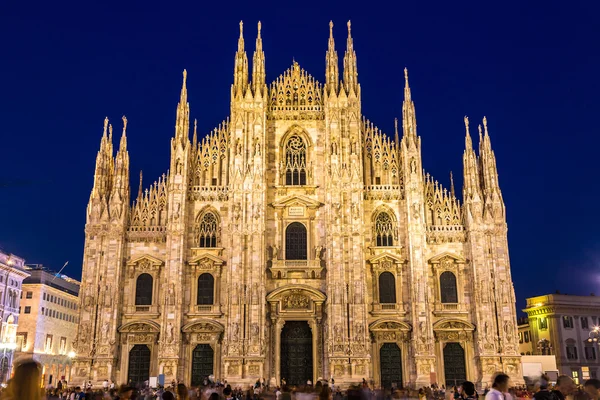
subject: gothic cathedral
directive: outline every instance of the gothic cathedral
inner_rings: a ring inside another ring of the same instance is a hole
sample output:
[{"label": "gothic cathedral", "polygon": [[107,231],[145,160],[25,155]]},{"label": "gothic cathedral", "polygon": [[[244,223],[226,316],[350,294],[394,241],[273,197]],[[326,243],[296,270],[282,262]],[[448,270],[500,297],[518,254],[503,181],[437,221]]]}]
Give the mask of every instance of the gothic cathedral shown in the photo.
[{"label": "gothic cathedral", "polygon": [[406,71],[401,126],[392,139],[362,116],[356,56],[348,22],[347,45],[340,74],[331,25],[323,85],[295,63],[268,86],[259,24],[251,72],[240,25],[229,118],[204,137],[198,137],[195,124],[190,141],[190,111],[184,70],[169,170],[144,191],[141,184],[135,201],[130,205],[130,181],[125,118],[118,151],[113,157],[112,126],[105,121],[87,213],[80,316],[72,380],[141,382],[162,374],[168,384],[174,379],[196,386],[209,376],[236,384],[285,379],[289,385],[334,378],[341,386],[366,380],[383,387],[459,384],[466,379],[485,385],[495,371],[505,371],[517,382],[522,382],[516,323],[515,299],[510,270],[505,212],[486,120],[479,127],[479,154],[475,154],[466,116],[462,205],[455,195],[452,183],[449,191],[423,170],[414,105]]}]

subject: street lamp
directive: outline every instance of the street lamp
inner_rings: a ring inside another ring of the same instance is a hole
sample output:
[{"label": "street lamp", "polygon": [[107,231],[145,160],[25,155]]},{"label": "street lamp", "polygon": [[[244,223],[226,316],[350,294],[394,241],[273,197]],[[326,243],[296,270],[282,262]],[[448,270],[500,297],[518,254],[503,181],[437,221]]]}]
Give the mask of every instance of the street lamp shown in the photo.
[{"label": "street lamp", "polygon": [[595,326],[589,333],[589,337],[588,337],[587,341],[591,343],[594,342],[598,343],[600,336],[600,328],[599,326]]}]

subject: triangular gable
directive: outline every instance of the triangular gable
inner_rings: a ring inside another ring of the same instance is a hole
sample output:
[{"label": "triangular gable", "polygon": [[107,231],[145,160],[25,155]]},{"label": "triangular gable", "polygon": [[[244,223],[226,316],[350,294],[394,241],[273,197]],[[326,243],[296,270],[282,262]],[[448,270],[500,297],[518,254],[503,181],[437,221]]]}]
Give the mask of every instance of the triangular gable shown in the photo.
[{"label": "triangular gable", "polygon": [[148,262],[152,265],[160,266],[160,265],[164,264],[164,261],[150,255],[143,255],[126,263],[129,265],[133,265],[138,264],[144,261]]},{"label": "triangular gable", "polygon": [[225,263],[225,260],[208,252],[206,252],[197,255],[188,261],[188,264],[193,265],[199,264],[202,260],[206,259],[213,262],[216,265],[221,265]]},{"label": "triangular gable", "polygon": [[305,196],[297,195],[293,195],[295,196],[290,196],[279,201],[275,202],[271,204],[274,208],[282,208],[295,205],[301,205],[310,208],[315,209],[323,206],[323,203],[317,201]]},{"label": "triangular gable", "polygon": [[452,253],[448,252],[445,252],[435,256],[428,260],[429,263],[438,263],[445,258],[449,258],[453,259],[456,263],[463,264],[467,263],[467,260],[462,257]]},{"label": "triangular gable", "polygon": [[370,264],[380,263],[379,262],[386,259],[387,258],[391,259],[396,263],[402,263],[406,260],[402,258],[397,255],[390,252],[384,252],[367,259]]}]

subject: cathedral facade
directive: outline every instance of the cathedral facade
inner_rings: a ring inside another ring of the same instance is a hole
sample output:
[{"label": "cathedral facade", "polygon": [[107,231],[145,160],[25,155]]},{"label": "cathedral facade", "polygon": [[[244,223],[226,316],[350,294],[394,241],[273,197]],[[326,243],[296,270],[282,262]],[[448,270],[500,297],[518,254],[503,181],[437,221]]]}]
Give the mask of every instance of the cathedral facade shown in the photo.
[{"label": "cathedral facade", "polygon": [[259,24],[256,45],[250,69],[241,26],[231,91],[231,115],[210,133],[200,138],[190,119],[185,70],[178,108],[169,169],[148,188],[141,186],[131,206],[125,117],[118,151],[113,154],[112,127],[106,119],[87,214],[81,295],[81,312],[71,381],[142,382],[159,375],[197,385],[208,375],[234,383],[254,383],[257,379],[294,384],[333,378],[342,385],[366,380],[385,387],[460,383],[466,379],[485,385],[496,371],[505,371],[517,382],[521,381],[514,293],[510,270],[505,212],[486,120],[479,127],[479,154],[475,154],[466,116],[463,203],[425,172],[421,159],[421,141],[406,70],[401,125],[392,137],[385,134],[363,116],[356,58],[349,24],[343,71],[339,70],[331,23],[323,85],[295,63],[268,86]]}]

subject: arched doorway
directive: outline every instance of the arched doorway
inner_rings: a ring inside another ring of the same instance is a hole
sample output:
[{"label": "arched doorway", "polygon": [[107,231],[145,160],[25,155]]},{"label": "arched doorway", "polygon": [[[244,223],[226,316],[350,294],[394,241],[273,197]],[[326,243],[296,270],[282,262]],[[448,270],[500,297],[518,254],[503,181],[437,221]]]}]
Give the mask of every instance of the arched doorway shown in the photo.
[{"label": "arched doorway", "polygon": [[382,387],[386,389],[392,388],[392,386],[398,387],[402,387],[403,383],[402,378],[402,366],[401,351],[399,347],[396,343],[383,343],[380,349],[380,359],[381,381]]},{"label": "arched doorway", "polygon": [[192,352],[192,360],[191,383],[192,386],[200,386],[206,377],[207,377],[214,373],[213,361],[214,359],[214,352],[210,344],[198,344]]},{"label": "arched doorway", "polygon": [[465,351],[459,343],[455,342],[449,342],[445,344],[443,351],[444,369],[446,387],[453,386],[458,386],[467,380],[466,373]]},{"label": "arched doorway", "polygon": [[127,381],[131,384],[141,384],[148,380],[149,380],[150,370],[151,352],[147,345],[143,344],[135,344],[129,353],[129,364]]},{"label": "arched doorway", "polygon": [[313,380],[313,366],[312,331],[307,321],[286,321],[281,333],[281,355],[280,364],[281,378],[286,380],[288,385],[302,385],[306,384],[308,380]]}]

